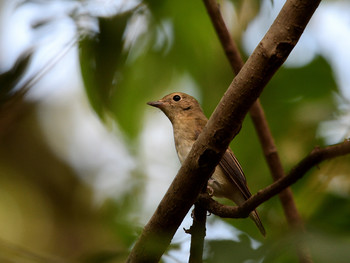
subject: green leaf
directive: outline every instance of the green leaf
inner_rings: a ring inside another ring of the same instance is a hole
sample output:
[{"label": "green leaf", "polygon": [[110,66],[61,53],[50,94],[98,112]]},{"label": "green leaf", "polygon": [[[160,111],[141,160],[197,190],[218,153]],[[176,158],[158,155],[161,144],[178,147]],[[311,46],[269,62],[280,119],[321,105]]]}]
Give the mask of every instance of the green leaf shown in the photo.
[{"label": "green leaf", "polygon": [[110,97],[116,87],[116,76],[121,67],[125,62],[125,57],[122,51],[123,45],[123,35],[130,13],[125,13],[112,17],[102,18],[98,18],[99,24],[99,33],[93,37],[85,37],[80,43],[80,60],[83,78],[89,99],[93,107],[100,117],[104,118],[104,114],[106,110],[110,110]]},{"label": "green leaf", "polygon": [[254,250],[251,246],[251,240],[245,235],[240,235],[240,241],[236,242],[231,240],[211,240],[207,242],[209,248],[206,253],[209,257],[205,259],[205,262],[211,263],[212,262],[230,262],[241,263],[246,262],[250,260],[258,261],[259,259],[263,258],[264,254],[262,247]]}]

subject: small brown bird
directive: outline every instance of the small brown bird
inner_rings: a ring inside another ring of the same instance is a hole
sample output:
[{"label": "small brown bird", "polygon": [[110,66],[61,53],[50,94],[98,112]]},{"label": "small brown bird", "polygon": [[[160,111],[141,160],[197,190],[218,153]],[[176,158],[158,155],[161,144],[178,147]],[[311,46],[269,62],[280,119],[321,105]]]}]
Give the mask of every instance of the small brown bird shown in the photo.
[{"label": "small brown bird", "polygon": [[[183,163],[197,138],[208,121],[196,99],[189,95],[184,93],[176,92],[168,95],[157,101],[147,103],[147,104],[161,109],[170,120],[173,126],[174,135],[176,150],[181,163]],[[246,200],[252,195],[247,186],[246,179],[242,169],[238,161],[230,148],[228,148],[222,158],[219,164],[216,168],[212,176],[208,181],[208,192],[217,197],[223,197],[231,200],[238,205],[242,204]],[[255,223],[264,237],[266,233],[256,210],[250,212],[250,217]]]}]

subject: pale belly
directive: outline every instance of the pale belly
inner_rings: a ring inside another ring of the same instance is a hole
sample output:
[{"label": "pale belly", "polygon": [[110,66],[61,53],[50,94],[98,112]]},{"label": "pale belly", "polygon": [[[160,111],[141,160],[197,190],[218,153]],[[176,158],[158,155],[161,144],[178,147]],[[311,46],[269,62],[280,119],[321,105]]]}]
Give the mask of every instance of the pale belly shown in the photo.
[{"label": "pale belly", "polygon": [[181,164],[183,163],[190,151],[192,147],[193,143],[188,143],[184,142],[176,146],[177,153]]}]

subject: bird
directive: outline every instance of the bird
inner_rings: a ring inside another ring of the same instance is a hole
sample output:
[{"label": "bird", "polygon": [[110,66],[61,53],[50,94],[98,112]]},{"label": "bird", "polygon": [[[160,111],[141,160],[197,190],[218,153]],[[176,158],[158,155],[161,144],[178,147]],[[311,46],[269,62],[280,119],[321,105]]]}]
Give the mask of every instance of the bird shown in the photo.
[{"label": "bird", "polygon": [[[179,92],[175,92],[165,96],[161,99],[156,101],[151,101],[146,104],[160,109],[168,118],[171,122],[173,127],[173,132],[177,154],[181,164],[184,162],[194,143],[205,126],[208,120],[197,100],[193,97],[185,93]],[[225,198],[233,201],[236,205],[240,205],[244,202],[251,196],[244,173],[241,166],[230,147],[228,147],[207,184],[207,192],[214,197]],[[253,210],[249,216],[255,223],[262,235],[266,237],[266,232],[264,227],[256,210]]]}]

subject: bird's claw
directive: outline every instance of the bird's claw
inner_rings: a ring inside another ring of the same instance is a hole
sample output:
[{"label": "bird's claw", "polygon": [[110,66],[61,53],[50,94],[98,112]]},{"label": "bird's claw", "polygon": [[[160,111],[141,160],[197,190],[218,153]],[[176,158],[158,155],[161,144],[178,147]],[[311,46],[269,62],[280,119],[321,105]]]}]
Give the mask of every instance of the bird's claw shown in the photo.
[{"label": "bird's claw", "polygon": [[214,190],[211,186],[207,186],[207,192],[210,197],[212,197],[214,194]]}]

